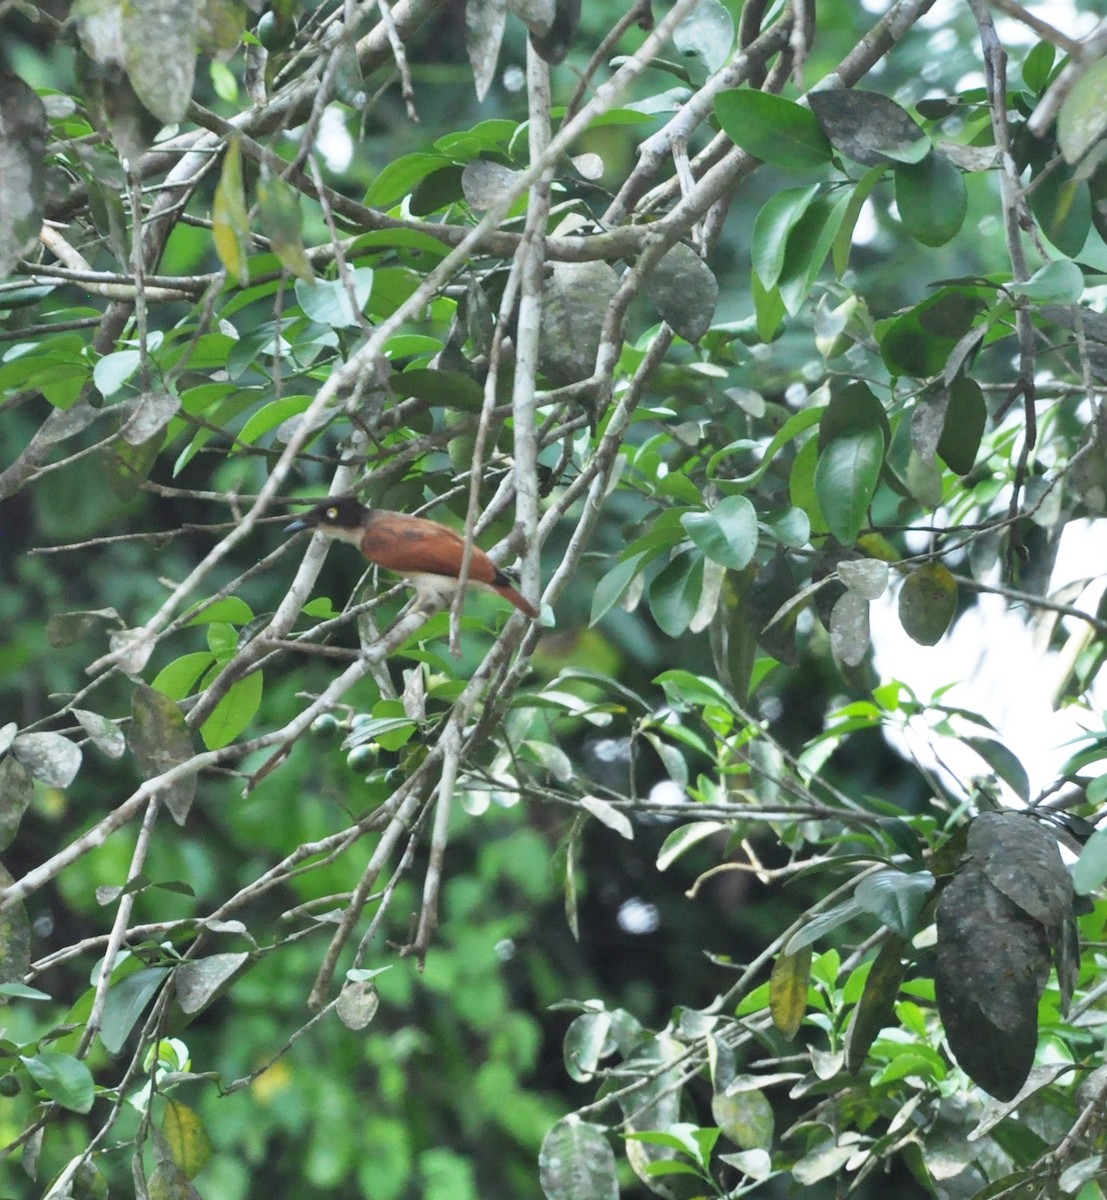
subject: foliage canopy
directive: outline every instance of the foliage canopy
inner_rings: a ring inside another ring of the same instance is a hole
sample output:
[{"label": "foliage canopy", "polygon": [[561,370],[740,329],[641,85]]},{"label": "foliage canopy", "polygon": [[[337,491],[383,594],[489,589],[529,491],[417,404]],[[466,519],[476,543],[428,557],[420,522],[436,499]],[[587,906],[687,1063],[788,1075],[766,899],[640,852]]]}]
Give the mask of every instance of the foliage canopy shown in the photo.
[{"label": "foliage canopy", "polygon": [[[577,1198],[773,1194],[789,1180],[818,1194],[884,1194],[1099,1198],[1107,1075],[1100,1059],[1104,834],[1094,831],[1107,739],[1095,694],[1107,630],[1102,555],[1065,589],[1050,579],[1062,537],[1100,538],[1107,508],[1105,39],[1007,3],[932,10],[932,0],[899,0],[878,16],[840,0],[824,7],[678,0],[670,7],[401,0],[397,3],[81,0],[63,25],[31,5],[0,3],[0,551],[5,571],[0,788],[3,1188],[57,1196],[243,1196],[296,1179],[318,1196]],[[940,654],[969,612],[986,602],[1025,616],[1058,664],[1054,705],[1077,713],[1085,731],[1053,778],[1036,779],[1023,751],[943,687],[923,695],[882,664],[869,622]],[[301,504],[340,494],[450,523],[517,575],[541,622],[474,594],[441,611],[414,604],[349,549],[281,532]]]}]

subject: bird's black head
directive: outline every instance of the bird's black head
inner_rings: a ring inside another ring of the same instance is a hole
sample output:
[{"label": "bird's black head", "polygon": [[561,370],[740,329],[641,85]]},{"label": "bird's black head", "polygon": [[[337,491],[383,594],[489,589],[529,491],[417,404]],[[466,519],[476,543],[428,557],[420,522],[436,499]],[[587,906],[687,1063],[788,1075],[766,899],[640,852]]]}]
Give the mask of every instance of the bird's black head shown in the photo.
[{"label": "bird's black head", "polygon": [[305,529],[316,529],[334,536],[350,535],[362,528],[369,511],[352,495],[328,498],[285,527],[285,532],[295,532]]}]

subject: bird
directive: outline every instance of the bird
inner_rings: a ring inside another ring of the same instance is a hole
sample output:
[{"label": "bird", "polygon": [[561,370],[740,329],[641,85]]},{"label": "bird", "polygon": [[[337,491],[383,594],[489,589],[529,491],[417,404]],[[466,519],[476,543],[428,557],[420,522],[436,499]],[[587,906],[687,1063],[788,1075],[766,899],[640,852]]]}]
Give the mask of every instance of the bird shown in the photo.
[{"label": "bird", "polygon": [[[355,544],[369,561],[403,576],[414,587],[417,601],[423,605],[449,601],[456,592],[464,554],[464,540],[456,531],[436,521],[403,513],[363,506],[354,495],[327,498],[284,528],[289,534],[310,528],[331,538]],[[501,595],[530,619],[538,619],[539,613],[480,547],[473,545],[467,581],[471,587]]]}]

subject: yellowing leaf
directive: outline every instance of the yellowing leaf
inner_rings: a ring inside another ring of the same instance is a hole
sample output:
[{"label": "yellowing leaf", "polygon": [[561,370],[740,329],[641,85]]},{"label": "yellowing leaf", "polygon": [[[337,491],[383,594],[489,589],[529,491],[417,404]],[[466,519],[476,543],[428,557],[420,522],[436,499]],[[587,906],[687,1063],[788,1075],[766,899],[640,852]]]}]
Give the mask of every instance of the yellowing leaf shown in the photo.
[{"label": "yellowing leaf", "polygon": [[211,1143],[199,1116],[189,1107],[175,1100],[168,1100],[162,1125],[162,1130],[174,1162],[185,1176],[192,1179],[202,1170],[211,1157]]},{"label": "yellowing leaf", "polygon": [[787,1039],[794,1037],[805,1014],[812,953],[809,945],[792,954],[781,954],[776,958],[770,980],[770,1010],[774,1025]]},{"label": "yellowing leaf", "polygon": [[249,240],[249,227],[241,164],[241,152],[237,140],[232,140],[227,149],[222,174],[213,200],[213,238],[217,254],[224,267],[241,287],[249,284],[248,256]]}]

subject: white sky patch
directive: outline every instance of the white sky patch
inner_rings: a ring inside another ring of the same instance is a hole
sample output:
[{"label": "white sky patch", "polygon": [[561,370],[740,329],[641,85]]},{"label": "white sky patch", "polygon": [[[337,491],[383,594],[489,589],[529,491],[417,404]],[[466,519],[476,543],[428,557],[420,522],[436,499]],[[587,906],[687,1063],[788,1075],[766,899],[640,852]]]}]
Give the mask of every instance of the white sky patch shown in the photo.
[{"label": "white sky patch", "polygon": [[346,171],[352,161],[354,150],[354,143],[349,133],[342,107],[337,105],[328,105],[323,112],[315,145],[325,162],[327,169],[333,173],[340,174]]},{"label": "white sky patch", "polygon": [[[1040,648],[1041,630],[1009,601],[984,592],[935,647],[915,644],[902,629],[897,614],[898,591],[890,591],[870,607],[874,664],[882,681],[897,680],[907,685],[925,705],[938,689],[952,683],[958,685],[941,697],[941,702],[980,714],[995,726],[999,737],[1022,762],[1030,778],[1032,797],[1056,780],[1063,764],[1077,748],[1073,742],[1090,729],[1102,728],[1102,714],[1107,705],[1107,681],[1096,679],[1089,700],[1091,711],[1080,704],[1055,708],[1055,697],[1064,683],[1069,664],[1065,652]],[[1077,580],[1088,583],[1073,605],[1094,615],[1107,580],[1107,520],[1077,520],[1064,527],[1048,595]],[[885,732],[892,744],[932,770],[948,769],[964,790],[970,778],[988,773],[985,762],[955,738],[945,737],[930,743],[919,727],[913,735],[889,729]],[[1059,620],[1064,633],[1075,639],[1087,630],[1086,622],[1065,616]]]}]

